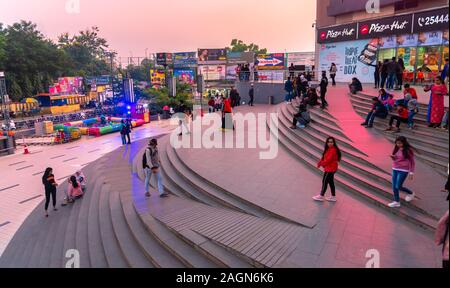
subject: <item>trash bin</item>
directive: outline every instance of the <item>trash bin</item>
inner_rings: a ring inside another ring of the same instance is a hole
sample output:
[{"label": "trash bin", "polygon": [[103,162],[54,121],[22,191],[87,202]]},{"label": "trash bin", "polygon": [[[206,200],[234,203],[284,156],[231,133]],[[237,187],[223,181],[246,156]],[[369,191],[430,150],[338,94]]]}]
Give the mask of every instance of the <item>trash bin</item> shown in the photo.
[{"label": "trash bin", "polygon": [[268,96],[269,100],[269,105],[273,105],[274,103],[274,96]]}]

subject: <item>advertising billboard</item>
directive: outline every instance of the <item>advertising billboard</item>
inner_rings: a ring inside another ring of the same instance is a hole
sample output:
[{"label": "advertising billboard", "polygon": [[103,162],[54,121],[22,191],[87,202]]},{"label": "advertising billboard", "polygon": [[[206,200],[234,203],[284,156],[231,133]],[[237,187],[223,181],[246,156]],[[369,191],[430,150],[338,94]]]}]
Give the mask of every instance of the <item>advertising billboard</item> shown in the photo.
[{"label": "advertising billboard", "polygon": [[111,84],[111,78],[109,75],[106,75],[102,76],[87,76],[85,80],[87,85],[107,85]]},{"label": "advertising billboard", "polygon": [[245,64],[254,63],[255,59],[255,53],[253,52],[228,52],[227,55],[227,64],[230,65]]},{"label": "advertising billboard", "polygon": [[173,63],[175,68],[188,68],[196,67],[197,63],[197,59],[196,52],[184,52],[180,53],[175,53],[174,56]]},{"label": "advertising billboard", "polygon": [[226,79],[229,80],[237,80],[237,77],[238,65],[228,65],[226,68]]},{"label": "advertising billboard", "polygon": [[407,15],[401,15],[392,17],[377,19],[370,20],[358,23],[358,29],[359,33],[358,35],[358,39],[371,39],[375,37],[381,37],[390,35],[405,34],[412,32],[412,14]]},{"label": "advertising billboard", "polygon": [[214,81],[225,80],[226,78],[226,66],[224,65],[206,65],[202,66],[199,66],[199,70],[198,71],[200,75],[203,75],[205,81]]},{"label": "advertising billboard", "polygon": [[418,45],[421,46],[428,46],[441,45],[443,42],[443,33],[439,31],[434,31],[436,32],[423,32],[419,33],[418,38]]},{"label": "advertising billboard", "polygon": [[272,54],[261,54],[257,56],[256,63],[258,70],[284,70],[285,68],[284,64],[285,62],[285,54],[283,53],[274,53]]},{"label": "advertising billboard", "polygon": [[227,54],[226,49],[198,49],[198,64],[225,64],[227,59]]},{"label": "advertising billboard", "polygon": [[317,38],[318,43],[327,43],[345,41],[356,40],[357,34],[357,23],[351,23],[353,24],[348,24],[320,29],[318,29],[318,34]]},{"label": "advertising billboard", "polygon": [[294,66],[314,66],[315,64],[315,53],[313,52],[294,52],[292,53],[287,53],[287,64],[288,68],[291,64],[294,64]]},{"label": "advertising billboard", "polygon": [[341,82],[350,83],[353,77],[357,77],[362,83],[373,83],[375,68],[369,65],[375,64],[376,60],[377,45],[378,39],[374,39],[370,40],[360,40],[356,41],[326,44],[321,45],[319,61],[319,67],[320,71],[328,71],[332,63],[336,63],[338,71],[336,75],[336,81]]},{"label": "advertising billboard", "polygon": [[261,82],[278,82],[283,83],[284,81],[284,71],[275,70],[269,71],[270,70],[266,70],[262,71],[259,71],[258,74],[258,81]]},{"label": "advertising billboard", "polygon": [[150,80],[152,87],[157,88],[164,86],[165,86],[166,79],[165,75],[165,71],[163,70],[151,69],[150,72]]},{"label": "advertising billboard", "polygon": [[62,78],[58,78],[58,82],[52,92],[56,92],[58,94],[62,95],[77,94],[81,94],[83,89],[83,78],[81,77],[60,77]]},{"label": "advertising billboard", "polygon": [[157,53],[157,65],[165,66],[173,64],[173,58],[172,53]]},{"label": "advertising billboard", "polygon": [[195,83],[195,71],[192,69],[174,69],[174,78],[175,76],[177,80],[182,83],[193,84]]},{"label": "advertising billboard", "polygon": [[449,21],[449,8],[445,8],[417,13],[414,16],[415,21],[413,26],[414,33],[432,31],[436,31],[441,30],[448,29]]},{"label": "advertising billboard", "polygon": [[413,47],[417,46],[418,40],[418,35],[416,34],[407,34],[403,35],[398,35],[397,38],[397,46],[400,47]]}]

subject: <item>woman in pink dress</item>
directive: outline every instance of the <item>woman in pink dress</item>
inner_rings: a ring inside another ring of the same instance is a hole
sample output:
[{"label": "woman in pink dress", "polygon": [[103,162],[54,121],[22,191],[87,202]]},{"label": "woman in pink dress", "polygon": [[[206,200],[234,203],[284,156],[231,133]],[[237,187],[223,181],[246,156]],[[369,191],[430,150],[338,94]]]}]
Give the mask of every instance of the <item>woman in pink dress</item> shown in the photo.
[{"label": "woman in pink dress", "polygon": [[446,85],[443,82],[439,75],[435,80],[435,84],[431,86],[425,86],[425,92],[431,91],[431,95],[428,110],[427,120],[429,123],[429,127],[435,128],[439,127],[445,112],[444,111],[444,97],[448,92]]}]

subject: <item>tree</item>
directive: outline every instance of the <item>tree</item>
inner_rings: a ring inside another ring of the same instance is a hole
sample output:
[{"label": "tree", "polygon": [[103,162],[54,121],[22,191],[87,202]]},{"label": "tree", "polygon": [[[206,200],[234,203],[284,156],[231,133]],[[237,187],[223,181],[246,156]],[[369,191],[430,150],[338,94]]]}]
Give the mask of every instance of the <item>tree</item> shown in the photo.
[{"label": "tree", "polygon": [[259,54],[265,54],[267,53],[267,49],[260,49],[259,46],[253,43],[249,44],[250,45],[245,44],[242,40],[234,39],[231,42],[231,47],[227,47],[227,51],[232,52],[253,52],[258,55]]},{"label": "tree", "polygon": [[6,58],[6,49],[5,51],[6,43],[6,39],[4,30],[2,25],[0,22],[0,70],[3,70]]}]

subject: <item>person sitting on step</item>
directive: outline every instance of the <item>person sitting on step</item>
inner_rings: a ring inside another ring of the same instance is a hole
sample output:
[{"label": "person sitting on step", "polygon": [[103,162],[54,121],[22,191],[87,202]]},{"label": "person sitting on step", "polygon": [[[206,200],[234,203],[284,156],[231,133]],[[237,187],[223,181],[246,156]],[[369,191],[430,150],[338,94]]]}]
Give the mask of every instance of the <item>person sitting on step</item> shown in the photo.
[{"label": "person sitting on step", "polygon": [[309,105],[314,107],[319,105],[318,98],[319,98],[317,93],[316,89],[312,88],[309,88],[307,94],[305,98],[304,96],[304,101]]},{"label": "person sitting on step", "polygon": [[371,100],[373,101],[373,105],[370,111],[367,116],[365,121],[360,125],[365,126],[368,128],[372,128],[376,117],[384,119],[386,119],[388,115],[388,111],[381,101],[380,101],[378,97],[375,97]]},{"label": "person sitting on step", "polygon": [[386,109],[391,112],[392,111],[393,111],[395,103],[394,96],[395,95],[389,94],[388,95],[388,99],[387,99],[383,101],[382,102],[384,106],[385,104]]},{"label": "person sitting on step", "polygon": [[396,127],[396,131],[394,132],[400,132],[400,127],[401,123],[408,123],[409,112],[408,111],[407,107],[406,107],[402,104],[400,104],[397,111],[398,115],[392,115],[389,123],[389,127],[384,131],[392,131],[393,129],[393,123],[396,119],[397,122]]},{"label": "person sitting on step", "polygon": [[311,119],[309,112],[307,110],[307,105],[303,104],[299,104],[301,105],[298,107],[299,112],[294,115],[293,120],[293,126],[289,127],[294,130],[298,128],[304,128],[310,123]]}]

